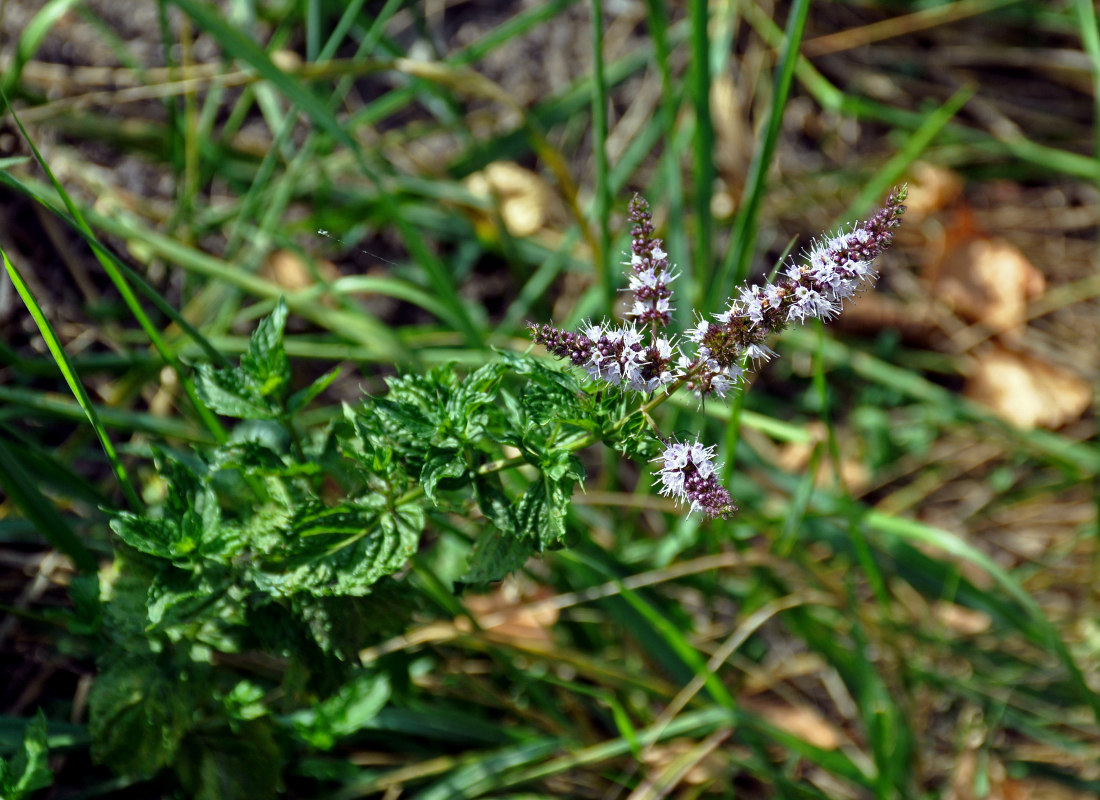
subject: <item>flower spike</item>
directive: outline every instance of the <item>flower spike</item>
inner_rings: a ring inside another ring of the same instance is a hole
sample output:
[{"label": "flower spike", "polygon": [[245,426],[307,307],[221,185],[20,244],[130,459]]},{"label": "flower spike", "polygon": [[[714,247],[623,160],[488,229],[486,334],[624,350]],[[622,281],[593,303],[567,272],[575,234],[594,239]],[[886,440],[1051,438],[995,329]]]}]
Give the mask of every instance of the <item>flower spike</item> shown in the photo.
[{"label": "flower spike", "polygon": [[[906,188],[893,190],[883,208],[845,232],[813,242],[801,263],[789,262],[774,282],[743,287],[730,299],[725,310],[710,320],[699,318],[695,326],[682,334],[686,353],[680,350],[675,337],[659,336],[657,332],[671,323],[671,283],[675,278],[660,239],[656,240],[648,203],[637,194],[630,203],[631,241],[627,278],[633,301],[626,326],[587,323],[580,333],[565,332],[548,325],[530,325],[534,341],[553,354],[585,369],[593,379],[647,393],[663,387],[670,393],[683,386],[701,398],[713,395],[723,398],[744,380],[745,366],[775,357],[765,338],[791,324],[816,319],[829,320],[840,313],[845,301],[877,279],[873,261],[889,248],[905,209]],[[661,494],[672,497],[710,518],[728,516],[736,509],[727,490],[718,482],[713,462],[714,447],[693,443],[668,443],[660,460]],[[657,398],[642,409],[647,412],[662,399]]]}]

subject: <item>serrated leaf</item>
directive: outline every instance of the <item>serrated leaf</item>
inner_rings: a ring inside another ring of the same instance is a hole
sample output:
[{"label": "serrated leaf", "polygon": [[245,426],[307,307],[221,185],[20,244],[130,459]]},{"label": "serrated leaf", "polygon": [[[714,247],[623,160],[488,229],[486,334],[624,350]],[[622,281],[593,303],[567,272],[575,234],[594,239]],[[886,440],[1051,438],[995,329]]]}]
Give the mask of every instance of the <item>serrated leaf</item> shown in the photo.
[{"label": "serrated leaf", "polygon": [[499,476],[495,474],[477,476],[475,483],[475,492],[479,507],[484,516],[503,533],[513,538],[519,535],[514,506],[504,492]]},{"label": "serrated leaf", "polygon": [[122,541],[140,552],[168,559],[174,555],[174,542],[177,537],[178,526],[172,522],[162,519],[152,519],[128,512],[118,512],[110,522],[110,528]]},{"label": "serrated leaf", "polygon": [[581,420],[584,416],[577,394],[552,383],[543,384],[532,382],[525,386],[521,395],[521,403],[527,420],[538,427],[549,422],[560,422],[566,420]]},{"label": "serrated leaf", "polygon": [[312,708],[295,713],[291,718],[294,734],[307,743],[322,750],[330,750],[339,740],[360,730],[372,721],[385,706],[390,696],[390,685],[386,675],[365,671],[360,673],[335,694]]},{"label": "serrated leaf", "polygon": [[290,378],[290,367],[283,343],[283,339],[287,316],[287,309],[284,298],[280,298],[272,312],[260,322],[250,339],[248,352],[241,356],[240,368],[251,380],[258,395],[265,398],[274,396],[280,398]]},{"label": "serrated leaf", "polygon": [[544,475],[537,479],[520,499],[517,508],[517,521],[519,529],[523,535],[534,540],[540,549],[559,543],[565,538],[565,519],[569,504],[571,481],[558,481],[550,479]]},{"label": "serrated leaf", "polygon": [[50,786],[53,782],[53,775],[48,765],[47,722],[45,715],[40,709],[24,729],[21,749],[17,750],[10,762],[0,757],[0,796],[7,800],[22,800],[38,790]]},{"label": "serrated leaf", "polygon": [[288,558],[261,565],[252,573],[253,580],[262,590],[281,596],[292,596],[300,591],[317,596],[363,596],[377,580],[401,569],[417,548],[424,523],[424,510],[416,504],[406,504],[392,510],[382,508],[346,505],[332,509],[317,509],[296,517],[292,532],[291,552]]},{"label": "serrated leaf", "polygon": [[525,354],[520,354],[509,351],[497,350],[496,354],[500,361],[508,366],[511,371],[518,375],[525,376],[536,382],[543,384],[555,385],[569,392],[580,392],[583,388],[574,374],[553,368],[538,359]]},{"label": "serrated leaf", "polygon": [[89,698],[91,749],[94,761],[109,765],[121,774],[148,775],[174,762],[180,742],[193,723],[194,708],[202,691],[190,675],[182,674],[161,656],[145,653],[131,653],[113,661],[99,672]]},{"label": "serrated leaf", "polygon": [[460,452],[451,450],[437,451],[433,450],[422,468],[420,476],[420,483],[425,493],[434,505],[439,505],[439,498],[435,492],[440,481],[446,478],[456,479],[467,473],[467,463]]},{"label": "serrated leaf", "polygon": [[210,732],[204,732],[201,738],[186,742],[176,768],[188,796],[200,800],[276,800],[282,788],[282,753],[275,737],[275,726],[268,718],[236,723],[232,729],[223,728]]},{"label": "serrated leaf", "polygon": [[568,480],[571,487],[573,481],[583,481],[585,474],[582,462],[571,452],[564,450],[552,450],[544,454],[540,467],[544,475],[551,481],[558,483]]},{"label": "serrated leaf", "polygon": [[490,411],[495,407],[497,390],[505,372],[505,365],[498,363],[490,363],[476,370],[468,376],[460,383],[446,403],[445,412],[449,424],[447,430],[455,433],[463,443],[472,443],[485,434],[485,429],[491,415]]},{"label": "serrated leaf", "polygon": [[228,585],[228,578],[222,574],[225,570],[214,567],[216,574],[209,568],[195,567],[191,569],[167,569],[155,576],[148,593],[148,622],[154,629],[192,623],[208,607],[218,602]]},{"label": "serrated leaf", "polygon": [[163,508],[164,516],[157,518],[137,515],[130,512],[118,512],[110,521],[111,530],[127,544],[141,552],[171,560],[175,563],[189,563],[196,560],[208,544],[215,551],[224,549],[219,539],[221,531],[221,514],[216,497],[211,489],[204,485],[191,492],[179,491],[169,482],[169,503]]},{"label": "serrated leaf", "polygon": [[218,449],[214,456],[215,460],[211,465],[216,469],[237,469],[246,474],[279,474],[287,468],[286,461],[281,453],[271,448],[267,443],[254,440],[238,441]]},{"label": "serrated leaf", "polygon": [[371,406],[384,423],[388,423],[390,427],[385,433],[398,435],[407,441],[410,437],[415,441],[422,442],[423,446],[427,446],[438,429],[438,424],[426,414],[422,408],[411,403],[396,401],[391,397],[371,399]]},{"label": "serrated leaf", "polygon": [[514,571],[522,567],[527,560],[539,550],[537,542],[531,538],[520,538],[504,534],[496,530],[489,529],[482,532],[468,558],[468,567],[459,580],[468,583],[480,584],[499,580]]},{"label": "serrated leaf", "polygon": [[279,416],[279,410],[268,401],[259,391],[252,378],[241,369],[215,369],[207,363],[198,366],[198,378],[196,388],[200,398],[206,406],[217,413],[240,419],[273,419]]}]

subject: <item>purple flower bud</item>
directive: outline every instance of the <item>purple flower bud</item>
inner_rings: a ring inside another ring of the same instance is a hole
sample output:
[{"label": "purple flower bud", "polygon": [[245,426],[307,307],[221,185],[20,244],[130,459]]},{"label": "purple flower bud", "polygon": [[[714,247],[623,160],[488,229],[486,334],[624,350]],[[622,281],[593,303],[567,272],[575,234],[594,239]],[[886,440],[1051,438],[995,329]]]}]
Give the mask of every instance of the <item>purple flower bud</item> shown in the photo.
[{"label": "purple flower bud", "polygon": [[652,238],[654,230],[648,205],[642,197],[636,194],[630,203],[630,217],[633,223],[630,262],[629,289],[633,293],[634,303],[627,316],[644,325],[652,324],[661,328],[670,324],[672,307],[670,301],[672,290],[668,287],[677,276],[671,273],[667,257],[661,246],[661,240]]},{"label": "purple flower bud", "polygon": [[586,363],[589,359],[593,350],[593,343],[587,336],[564,331],[547,324],[541,325],[529,322],[528,326],[534,341],[545,346],[548,351],[560,358],[568,358],[574,366],[580,366]]}]

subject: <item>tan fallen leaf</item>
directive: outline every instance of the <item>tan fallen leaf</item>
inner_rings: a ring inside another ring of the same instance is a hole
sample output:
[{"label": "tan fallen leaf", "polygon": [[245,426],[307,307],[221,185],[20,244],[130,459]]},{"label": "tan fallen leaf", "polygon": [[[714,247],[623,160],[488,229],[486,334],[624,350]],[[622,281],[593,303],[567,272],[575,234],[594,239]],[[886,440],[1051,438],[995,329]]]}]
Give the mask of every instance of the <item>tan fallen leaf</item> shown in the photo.
[{"label": "tan fallen leaf", "polygon": [[779,699],[766,699],[757,697],[743,696],[740,700],[741,705],[747,710],[758,715],[772,725],[812,745],[825,750],[833,750],[840,746],[841,736],[838,730],[813,708],[807,705],[796,706]]},{"label": "tan fallen leaf", "polygon": [[957,215],[956,222],[945,234],[936,255],[930,257],[927,272],[934,294],[952,308],[958,316],[968,321],[980,323],[994,333],[1018,333],[1026,322],[1027,302],[1042,294],[1046,285],[1043,275],[1016,246],[1004,239],[984,235],[974,229],[969,213],[964,210]]},{"label": "tan fallen leaf", "polygon": [[909,193],[906,202],[907,211],[906,216],[907,223],[914,223],[951,205],[962,193],[963,181],[957,174],[947,168],[919,160],[910,167]]},{"label": "tan fallen leaf", "polygon": [[[260,275],[290,292],[300,291],[314,285],[316,281],[310,266],[299,254],[289,250],[281,249],[270,252],[260,270]],[[325,280],[332,281],[340,276],[336,266],[327,261],[318,261],[319,272]]]},{"label": "tan fallen leaf", "polygon": [[492,592],[484,595],[466,595],[463,603],[479,625],[501,638],[522,640],[550,645],[552,641],[551,629],[558,619],[558,609],[542,607],[535,610],[537,601],[551,595],[550,590],[543,590],[528,598],[520,598],[514,588],[506,580]]},{"label": "tan fallen leaf", "polygon": [[935,603],[932,610],[934,616],[939,622],[952,631],[965,635],[974,635],[985,632],[991,627],[992,619],[988,613],[978,610],[966,608],[957,604],[942,600]]},{"label": "tan fallen leaf", "polygon": [[1057,428],[1079,417],[1090,405],[1092,393],[1090,384],[1073,372],[1030,355],[1013,351],[991,342],[976,355],[974,372],[969,376],[964,390],[967,397],[987,407],[1003,419],[1021,428]]},{"label": "tan fallen leaf", "polygon": [[484,198],[496,198],[499,203],[499,213],[509,233],[517,237],[529,236],[540,230],[547,221],[553,194],[546,182],[536,173],[511,162],[492,162],[482,170],[469,176],[464,183],[471,193]]}]

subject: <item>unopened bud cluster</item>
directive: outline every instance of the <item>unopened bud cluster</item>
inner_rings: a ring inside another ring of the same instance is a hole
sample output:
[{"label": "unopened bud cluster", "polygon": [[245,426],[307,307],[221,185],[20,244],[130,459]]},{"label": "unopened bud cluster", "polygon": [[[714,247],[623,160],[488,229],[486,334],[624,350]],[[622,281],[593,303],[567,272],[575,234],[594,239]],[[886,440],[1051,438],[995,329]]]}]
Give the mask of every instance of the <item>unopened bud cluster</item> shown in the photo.
[{"label": "unopened bud cluster", "polygon": [[[633,231],[627,284],[634,298],[627,325],[587,322],[580,333],[571,333],[546,325],[530,325],[533,339],[553,354],[587,370],[593,379],[648,394],[662,387],[671,392],[683,385],[701,398],[713,395],[723,398],[743,379],[745,366],[776,355],[765,343],[767,336],[793,323],[815,318],[826,320],[838,315],[844,302],[877,278],[872,262],[890,246],[904,210],[905,188],[895,189],[882,209],[848,231],[812,244],[801,263],[788,262],[774,282],[746,287],[729,300],[725,310],[684,333],[691,352],[684,352],[680,343],[659,333],[671,320],[671,282],[676,279],[654,230],[647,203],[637,194],[629,205]],[[710,517],[729,515],[734,508],[727,491],[719,484],[712,461],[714,447],[671,442],[661,458],[661,492]]]}]

